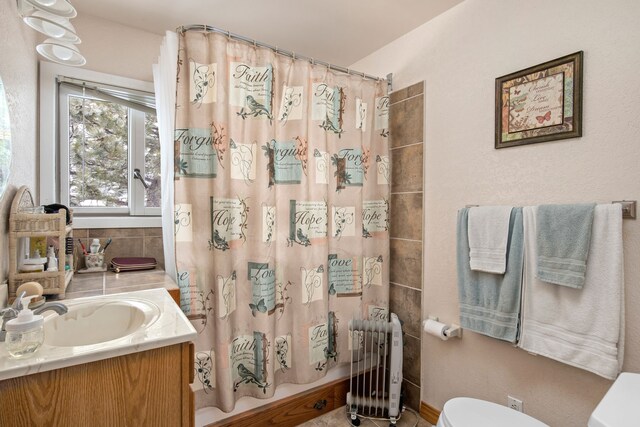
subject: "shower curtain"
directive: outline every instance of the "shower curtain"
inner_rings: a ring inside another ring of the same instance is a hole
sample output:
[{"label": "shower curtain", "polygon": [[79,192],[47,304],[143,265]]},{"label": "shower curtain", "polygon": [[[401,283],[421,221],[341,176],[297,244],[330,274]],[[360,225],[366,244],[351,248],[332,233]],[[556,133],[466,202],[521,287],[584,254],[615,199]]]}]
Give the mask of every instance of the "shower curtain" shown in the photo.
[{"label": "shower curtain", "polygon": [[240,396],[271,397],[279,383],[309,383],[321,378],[334,363],[351,360],[347,326],[351,317],[388,319],[389,237],[389,152],[387,136],[388,106],[385,83],[341,73],[218,34],[190,31],[179,35],[174,141],[174,200],[173,231],[182,309],[199,332],[196,342],[196,407],[215,406],[228,413]]}]

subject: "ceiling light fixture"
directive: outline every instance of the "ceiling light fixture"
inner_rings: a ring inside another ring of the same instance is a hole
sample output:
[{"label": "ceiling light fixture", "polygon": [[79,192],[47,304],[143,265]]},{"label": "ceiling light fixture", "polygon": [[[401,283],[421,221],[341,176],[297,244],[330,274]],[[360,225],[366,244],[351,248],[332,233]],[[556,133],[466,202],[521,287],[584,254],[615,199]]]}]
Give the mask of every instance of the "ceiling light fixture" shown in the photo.
[{"label": "ceiling light fixture", "polygon": [[58,40],[73,43],[79,43],[80,39],[77,35],[74,27],[67,18],[63,18],[43,11],[36,11],[30,15],[24,16],[23,21],[32,28],[50,37],[58,39]]},{"label": "ceiling light fixture", "polygon": [[[30,9],[28,8],[39,10],[65,18],[73,18],[77,16],[76,9],[66,0],[18,0],[19,11],[21,7],[24,9]],[[25,16],[22,12],[21,15]]]},{"label": "ceiling light fixture", "polygon": [[44,57],[54,62],[61,64],[73,66],[82,66],[86,64],[86,60],[75,45],[52,38],[49,38],[42,43],[36,46],[37,52]]},{"label": "ceiling light fixture", "polygon": [[74,27],[68,20],[78,15],[75,9],[67,0],[16,0],[19,13],[25,23],[35,30],[48,36],[44,42],[36,46],[37,52],[48,60],[62,64],[74,66],[83,66],[87,61],[75,45],[81,42]]}]

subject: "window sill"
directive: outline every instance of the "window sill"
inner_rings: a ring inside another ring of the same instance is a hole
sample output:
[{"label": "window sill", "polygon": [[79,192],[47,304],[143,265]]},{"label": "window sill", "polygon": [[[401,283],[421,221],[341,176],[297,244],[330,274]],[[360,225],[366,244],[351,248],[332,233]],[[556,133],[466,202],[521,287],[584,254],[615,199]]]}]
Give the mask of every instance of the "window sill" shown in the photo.
[{"label": "window sill", "polygon": [[84,229],[91,228],[95,229],[102,228],[149,228],[162,227],[162,220],[160,216],[142,216],[120,217],[84,217],[74,216],[73,221],[73,229]]}]

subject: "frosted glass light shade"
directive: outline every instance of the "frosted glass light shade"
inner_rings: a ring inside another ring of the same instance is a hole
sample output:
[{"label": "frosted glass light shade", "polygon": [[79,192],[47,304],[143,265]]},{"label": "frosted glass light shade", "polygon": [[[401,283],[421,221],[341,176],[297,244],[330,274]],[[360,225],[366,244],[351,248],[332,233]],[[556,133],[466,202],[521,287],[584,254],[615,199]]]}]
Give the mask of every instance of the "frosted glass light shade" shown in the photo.
[{"label": "frosted glass light shade", "polygon": [[77,16],[76,9],[66,0],[18,0],[24,6],[29,6],[32,8],[39,10],[65,18],[73,18]]},{"label": "frosted glass light shade", "polygon": [[61,64],[73,66],[82,66],[86,64],[86,60],[75,45],[63,42],[57,39],[51,38],[36,46],[37,52],[44,57],[54,62]]},{"label": "frosted glass light shade", "polygon": [[75,34],[75,29],[68,19],[59,17],[43,11],[36,11],[29,15],[23,17],[23,21],[32,28],[50,37],[55,38],[61,41],[73,43],[80,43],[80,38]]}]

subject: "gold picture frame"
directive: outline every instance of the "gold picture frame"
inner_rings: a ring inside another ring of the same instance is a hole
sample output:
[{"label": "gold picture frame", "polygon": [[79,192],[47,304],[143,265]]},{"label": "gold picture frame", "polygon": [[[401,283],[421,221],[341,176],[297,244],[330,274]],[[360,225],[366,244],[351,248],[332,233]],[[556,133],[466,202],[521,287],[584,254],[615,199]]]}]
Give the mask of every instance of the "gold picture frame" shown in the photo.
[{"label": "gold picture frame", "polygon": [[497,149],[578,137],[582,136],[582,90],[583,50],[563,57],[500,77],[496,78],[495,145]]}]

